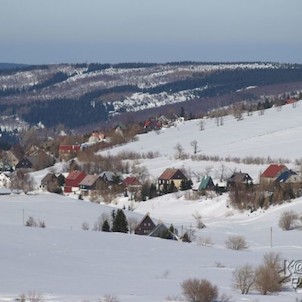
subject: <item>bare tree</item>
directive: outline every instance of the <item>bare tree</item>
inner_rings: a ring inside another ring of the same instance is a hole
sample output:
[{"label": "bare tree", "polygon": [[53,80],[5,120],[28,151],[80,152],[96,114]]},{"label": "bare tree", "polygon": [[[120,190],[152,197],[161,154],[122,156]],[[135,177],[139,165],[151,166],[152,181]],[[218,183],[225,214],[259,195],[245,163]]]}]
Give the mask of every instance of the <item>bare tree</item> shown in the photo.
[{"label": "bare tree", "polygon": [[202,131],[204,130],[204,121],[202,120],[200,120],[198,124],[199,126],[199,130]]},{"label": "bare tree", "polygon": [[175,158],[177,159],[181,159],[183,157],[184,151],[184,150],[181,144],[179,143],[173,148],[177,151],[176,152]]},{"label": "bare tree", "polygon": [[202,217],[200,213],[196,211],[196,212],[192,214],[192,215],[196,222],[196,228],[200,229],[205,228],[205,225],[202,221]]},{"label": "bare tree", "polygon": [[248,294],[255,281],[255,272],[253,268],[248,264],[245,265],[237,268],[236,268],[234,272],[233,273],[233,285],[235,289],[240,289],[242,294]]},{"label": "bare tree", "polygon": [[134,233],[135,228],[138,224],[139,222],[137,218],[133,217],[129,217],[127,218],[129,231],[130,235],[132,233]]},{"label": "bare tree", "polygon": [[193,151],[195,155],[197,152],[198,144],[196,140],[192,140],[194,141],[190,141],[192,142],[190,143],[193,148]]}]

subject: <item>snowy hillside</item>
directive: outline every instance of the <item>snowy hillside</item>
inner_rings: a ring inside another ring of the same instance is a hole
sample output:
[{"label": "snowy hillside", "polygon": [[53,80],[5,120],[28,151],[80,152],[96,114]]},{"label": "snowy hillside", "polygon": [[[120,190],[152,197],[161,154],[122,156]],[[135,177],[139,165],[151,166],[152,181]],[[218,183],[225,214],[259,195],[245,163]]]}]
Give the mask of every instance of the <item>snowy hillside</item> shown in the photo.
[{"label": "snowy hillside", "polygon": [[[228,207],[228,194],[195,200],[188,200],[182,192],[166,195],[144,202],[133,204],[134,212],[125,211],[126,215],[140,219],[148,212],[153,219],[175,226],[180,234],[195,229],[194,215],[200,214],[207,228],[195,231],[195,241],[191,244],[130,234],[96,232],[91,230],[97,219],[104,213],[110,214],[113,208],[127,206],[130,202],[123,196],[110,206],[97,204],[56,195],[36,192],[30,195],[0,196],[0,265],[1,269],[0,284],[0,301],[14,301],[20,294],[32,291],[42,294],[46,301],[67,302],[99,301],[105,295],[114,295],[122,302],[162,302],[173,296],[181,296],[181,282],[189,278],[205,278],[218,286],[219,292],[231,296],[231,301],[252,302],[293,302],[302,300],[302,294],[295,292],[289,283],[279,294],[263,296],[253,289],[249,295],[242,295],[232,287],[232,274],[236,267],[248,263],[255,267],[261,263],[264,254],[271,251],[280,253],[283,260],[301,260],[301,230],[283,231],[278,227],[279,216],[285,211],[293,210],[302,216],[302,198],[284,204],[253,212],[240,212]],[[244,116],[243,121],[237,121],[232,117],[225,118],[223,126],[217,126],[215,120],[204,120],[204,130],[200,131],[197,120],[180,123],[176,127],[146,134],[140,135],[138,141],[102,152],[106,154],[115,154],[127,150],[143,153],[150,151],[159,152],[160,156],[153,159],[140,159],[136,164],[147,167],[154,179],[167,167],[183,167],[191,171],[192,175],[203,174],[206,170],[217,179],[222,165],[231,171],[235,169],[247,172],[256,179],[267,165],[252,165],[240,164],[230,161],[196,161],[175,159],[175,145],[181,144],[185,153],[193,154],[191,141],[196,140],[198,144],[198,154],[215,155],[221,157],[254,157],[289,158],[288,166],[295,168],[295,159],[301,158],[302,139],[300,134],[302,125],[302,101],[294,109],[291,104],[279,110],[273,108],[260,115],[256,112],[251,116]],[[243,235],[249,247],[241,252],[225,248],[225,240],[231,235]],[[45,222],[46,228],[30,228],[22,225],[29,216]],[[81,225],[86,221],[90,227],[89,231],[82,230]],[[41,171],[33,174],[36,180],[41,179]],[[201,244],[206,238],[207,246]]]},{"label": "snowy hillside", "polygon": [[141,164],[147,167],[151,175],[158,177],[165,168],[170,167],[178,168],[183,167],[205,175],[206,168],[211,168],[212,173],[212,177],[217,177],[222,164],[231,171],[235,170],[249,173],[254,178],[258,178],[261,171],[265,169],[268,165],[245,165],[232,162],[223,161],[211,162],[207,161],[175,160],[175,155],[177,154],[176,145],[180,144],[183,148],[184,153],[188,153],[192,157],[194,149],[190,143],[196,139],[197,145],[197,156],[202,154],[222,158],[242,158],[251,157],[255,158],[259,157],[265,159],[269,157],[276,160],[285,159],[289,161],[288,167],[295,168],[295,159],[302,159],[302,138],[301,134],[302,130],[302,101],[299,101],[294,108],[292,105],[286,105],[279,108],[273,108],[266,110],[262,116],[259,112],[253,112],[252,116],[243,115],[243,120],[238,121],[232,116],[225,117],[222,125],[218,127],[215,119],[203,119],[204,130],[200,131],[200,120],[193,120],[180,123],[175,127],[145,134],[138,136],[138,140],[129,144],[102,152],[102,154],[109,154],[114,155],[126,151],[134,151],[142,154],[146,154],[151,151],[155,153],[157,152],[161,155],[153,159],[140,159]]}]

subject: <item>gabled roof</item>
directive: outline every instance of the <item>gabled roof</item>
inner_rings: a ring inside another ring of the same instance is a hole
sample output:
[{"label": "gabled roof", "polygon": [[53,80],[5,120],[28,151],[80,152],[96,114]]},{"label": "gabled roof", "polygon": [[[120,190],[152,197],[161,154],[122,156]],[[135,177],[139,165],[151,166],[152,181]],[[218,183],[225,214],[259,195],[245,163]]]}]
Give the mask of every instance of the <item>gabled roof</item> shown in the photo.
[{"label": "gabled roof", "polygon": [[114,181],[114,177],[118,176],[118,178],[119,176],[121,181],[123,178],[123,177],[122,173],[118,172],[105,171],[100,174],[100,175],[103,179],[104,177],[105,176],[108,182],[110,182]]},{"label": "gabled roof", "polygon": [[272,178],[278,177],[279,174],[282,173],[283,170],[288,170],[288,169],[285,165],[281,164],[271,164],[261,175],[261,177]]},{"label": "gabled roof", "polygon": [[[168,239],[178,240],[177,236],[171,232],[167,226],[165,224],[161,223],[160,223],[150,232],[148,236],[153,237],[158,237]],[[163,237],[164,233],[166,233],[167,237]]]},{"label": "gabled roof", "polygon": [[55,174],[53,173],[48,173],[42,178],[41,183],[42,184],[46,184],[51,181],[52,181],[57,178]]},{"label": "gabled roof", "polygon": [[158,179],[163,180],[180,179],[186,179],[185,175],[183,174],[181,170],[173,168],[167,168],[160,176]]},{"label": "gabled roof", "polygon": [[84,174],[85,174],[85,172],[76,170],[72,171],[71,171],[66,178],[66,180],[76,180]]},{"label": "gabled roof", "polygon": [[297,173],[291,170],[287,170],[283,172],[282,172],[278,178],[277,177],[276,182],[283,183],[287,181],[290,177],[290,176],[295,175],[297,175]]},{"label": "gabled roof", "polygon": [[252,181],[252,178],[248,175],[250,174],[239,172],[235,172],[228,180],[229,182],[240,183],[246,182],[248,181]]},{"label": "gabled roof", "polygon": [[79,183],[80,187],[81,185],[84,186],[91,186],[96,182],[99,177],[100,176],[94,175],[86,175],[86,177]]},{"label": "gabled roof", "polygon": [[59,148],[59,152],[74,151],[74,152],[79,151],[80,151],[81,146],[79,145],[60,145]]},{"label": "gabled roof", "polygon": [[135,176],[129,176],[125,178],[123,182],[124,185],[126,186],[130,186],[141,185],[141,184]]},{"label": "gabled roof", "polygon": [[208,188],[208,186],[214,186],[214,184],[212,178],[209,176],[204,176],[201,181],[199,185],[198,190],[204,190]]}]

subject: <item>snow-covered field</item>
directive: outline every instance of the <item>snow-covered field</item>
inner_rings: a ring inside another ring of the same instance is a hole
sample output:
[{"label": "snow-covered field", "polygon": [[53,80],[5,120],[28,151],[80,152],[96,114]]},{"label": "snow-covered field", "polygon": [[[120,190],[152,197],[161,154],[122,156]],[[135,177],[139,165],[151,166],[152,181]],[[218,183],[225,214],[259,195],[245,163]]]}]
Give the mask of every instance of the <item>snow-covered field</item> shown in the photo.
[{"label": "snow-covered field", "polygon": [[[187,200],[182,193],[171,194],[144,202],[134,204],[134,212],[125,211],[127,215],[134,216],[139,219],[149,211],[152,218],[162,221],[168,225],[172,222],[180,233],[195,226],[194,214],[200,213],[207,228],[195,231],[196,241],[190,244],[129,234],[107,233],[81,230],[82,222],[88,222],[91,228],[101,213],[111,213],[112,207],[46,193],[38,193],[27,195],[0,196],[0,301],[12,301],[21,294],[33,291],[40,293],[49,301],[78,302],[88,301],[95,302],[105,295],[114,295],[122,302],[148,302],[165,301],[168,296],[181,296],[180,283],[188,278],[205,278],[218,286],[220,292],[232,296],[231,301],[258,302],[274,301],[279,302],[292,302],[302,299],[302,294],[296,293],[288,285],[280,294],[263,296],[253,290],[250,295],[242,295],[232,287],[232,273],[236,267],[248,263],[255,266],[261,263],[264,253],[271,251],[279,252],[284,260],[300,260],[302,256],[301,230],[283,231],[278,227],[278,221],[282,211],[293,210],[302,215],[302,198],[277,206],[251,213],[238,211],[227,207],[227,195],[193,201]],[[211,165],[213,174],[222,164],[234,169],[245,171],[256,178],[266,166],[236,164],[231,162],[202,162],[187,160],[174,160],[175,146],[179,142],[187,153],[193,154],[190,142],[194,139],[198,141],[200,153],[211,155],[239,157],[254,156],[291,159],[289,166],[295,167],[294,160],[301,157],[302,138],[299,134],[302,126],[302,105],[300,101],[295,108],[285,105],[280,112],[273,108],[261,116],[256,113],[251,117],[244,116],[244,120],[237,122],[233,117],[225,118],[223,126],[217,127],[214,120],[207,120],[203,131],[199,130],[198,121],[190,121],[173,128],[142,135],[139,140],[128,145],[105,151],[105,153],[115,154],[123,150],[134,150],[138,152],[158,151],[162,155],[156,159],[140,160],[140,165],[146,165],[151,175],[157,178],[166,167],[181,167],[202,173]],[[228,236],[233,234],[244,235],[249,247],[241,252],[227,249],[224,243]],[[30,216],[46,222],[46,229],[24,227],[23,222]],[[208,247],[198,244],[204,238],[210,238],[211,243]],[[128,201],[122,197],[113,207],[127,205]],[[39,171],[33,176],[39,180]]]}]

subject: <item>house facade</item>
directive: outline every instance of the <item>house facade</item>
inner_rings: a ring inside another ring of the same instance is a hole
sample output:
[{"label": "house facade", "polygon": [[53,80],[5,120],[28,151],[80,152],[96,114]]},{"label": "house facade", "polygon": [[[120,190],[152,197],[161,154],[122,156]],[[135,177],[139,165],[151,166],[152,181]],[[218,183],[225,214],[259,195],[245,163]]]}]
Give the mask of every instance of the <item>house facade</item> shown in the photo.
[{"label": "house facade", "polygon": [[100,176],[96,175],[86,175],[84,179],[79,183],[79,187],[82,195],[87,196],[96,191],[101,181]]},{"label": "house facade", "polygon": [[227,186],[228,188],[236,186],[242,186],[240,185],[250,186],[253,184],[253,180],[250,176],[249,174],[240,172],[234,172],[231,177],[227,180]]},{"label": "house facade", "polygon": [[289,170],[285,165],[281,164],[271,164],[260,176],[260,184],[269,184],[273,182],[284,172]]},{"label": "house facade", "polygon": [[140,235],[148,235],[155,229],[156,225],[150,217],[149,214],[146,214],[138,225],[135,227],[134,232],[135,234]]},{"label": "house facade", "polygon": [[158,189],[161,190],[165,187],[171,185],[172,181],[177,189],[180,189],[181,185],[181,183],[184,179],[186,182],[187,178],[186,177],[180,169],[168,168],[162,173],[158,179]]},{"label": "house facade", "polygon": [[81,181],[85,178],[86,174],[86,173],[82,171],[74,170],[75,171],[71,171],[65,179],[64,192],[65,193],[70,193],[79,190],[80,184]]},{"label": "house facade", "polygon": [[59,148],[59,156],[60,160],[67,160],[71,158],[76,156],[79,151],[81,150],[81,146],[79,145],[60,145]]}]

